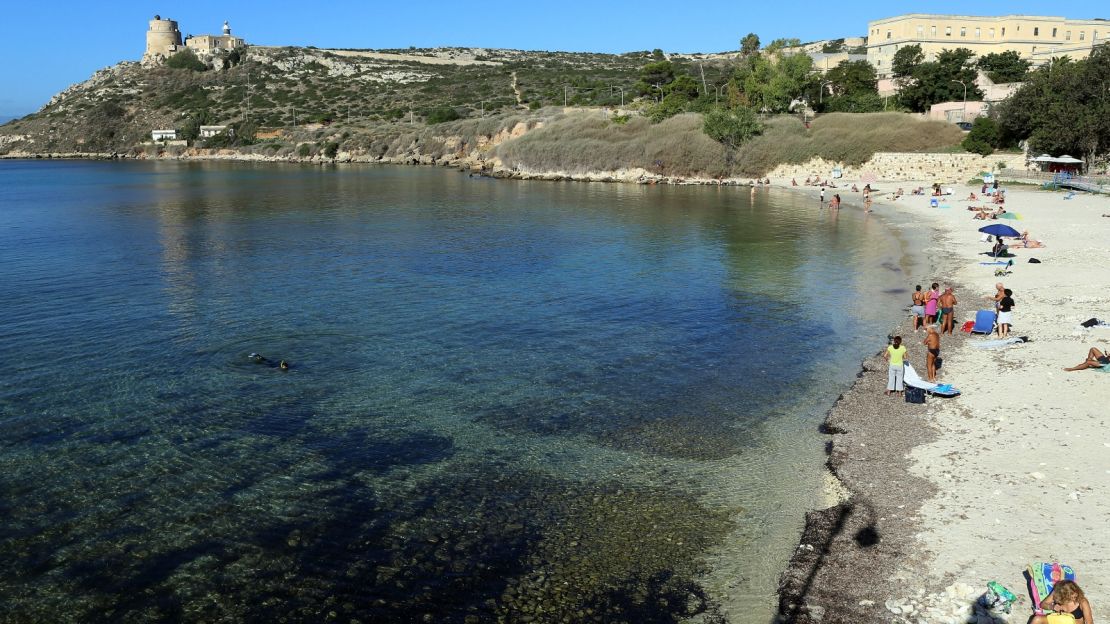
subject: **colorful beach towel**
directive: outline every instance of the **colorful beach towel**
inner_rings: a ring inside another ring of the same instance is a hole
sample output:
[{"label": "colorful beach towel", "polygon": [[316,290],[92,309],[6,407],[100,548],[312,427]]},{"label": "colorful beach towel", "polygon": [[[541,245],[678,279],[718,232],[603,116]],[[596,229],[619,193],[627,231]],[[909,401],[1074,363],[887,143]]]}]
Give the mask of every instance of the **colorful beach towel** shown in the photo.
[{"label": "colorful beach towel", "polygon": [[1075,571],[1069,566],[1057,563],[1034,562],[1028,566],[1027,571],[1029,578],[1030,589],[1034,603],[1038,609],[1042,600],[1048,596],[1057,582],[1064,580],[1075,581]]}]

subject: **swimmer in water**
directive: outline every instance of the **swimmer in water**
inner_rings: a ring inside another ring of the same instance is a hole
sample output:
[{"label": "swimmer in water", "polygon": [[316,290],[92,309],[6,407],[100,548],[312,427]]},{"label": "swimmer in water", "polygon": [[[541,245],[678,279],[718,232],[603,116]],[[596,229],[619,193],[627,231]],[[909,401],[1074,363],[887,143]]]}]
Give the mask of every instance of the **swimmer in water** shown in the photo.
[{"label": "swimmer in water", "polygon": [[252,352],[248,357],[255,363],[263,363],[268,362],[266,358],[260,354]]},{"label": "swimmer in water", "polygon": [[289,365],[285,359],[281,360],[279,364],[279,368],[284,371],[290,370],[289,369]]}]

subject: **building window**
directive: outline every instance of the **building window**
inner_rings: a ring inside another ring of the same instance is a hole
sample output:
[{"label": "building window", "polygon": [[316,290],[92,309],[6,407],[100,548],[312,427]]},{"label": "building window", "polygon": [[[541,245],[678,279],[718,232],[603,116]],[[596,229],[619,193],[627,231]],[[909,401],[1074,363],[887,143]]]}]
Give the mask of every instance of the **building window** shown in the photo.
[{"label": "building window", "polygon": [[1001,36],[1004,37],[1005,37],[1006,31],[1005,27],[1002,27],[1001,30]]},{"label": "building window", "polygon": [[1033,36],[1039,36],[1039,27],[1035,27],[1034,30]]},{"label": "building window", "polygon": [[918,25],[916,29],[918,38],[923,38],[924,34],[924,26],[920,25]]},{"label": "building window", "polygon": [[931,29],[931,35],[932,37],[936,37],[937,33],[937,28],[936,26],[932,26]]},{"label": "building window", "polygon": [[977,39],[981,38],[981,30],[980,28],[976,28],[975,31],[975,36]]},{"label": "building window", "polygon": [[890,40],[892,36],[892,32],[888,30],[886,33],[886,39],[889,40]]},{"label": "building window", "polygon": [[1053,28],[1052,31],[1052,35],[1051,33],[1052,38],[1056,38],[1057,36],[1057,28]]},{"label": "building window", "polygon": [[1079,39],[1080,41],[1084,41],[1085,39],[1085,31],[1080,31],[1079,34]]},{"label": "building window", "polygon": [[945,36],[951,36],[952,34],[952,28],[950,27],[946,27],[945,30]]},{"label": "building window", "polygon": [[882,62],[881,58],[876,61],[876,65],[879,66],[881,66]]},{"label": "building window", "polygon": [[1066,41],[1070,41],[1071,39],[1071,31],[1066,31],[1065,34],[1065,39]]},{"label": "building window", "polygon": [[961,27],[960,30],[960,36],[962,37],[966,37],[967,33],[967,31],[966,27]]},{"label": "building window", "polygon": [[994,38],[995,36],[995,30],[994,28],[990,28],[989,31],[989,36],[990,38]]},{"label": "building window", "polygon": [[1033,46],[1032,49],[1031,53],[1034,54],[1036,54],[1036,46]]}]

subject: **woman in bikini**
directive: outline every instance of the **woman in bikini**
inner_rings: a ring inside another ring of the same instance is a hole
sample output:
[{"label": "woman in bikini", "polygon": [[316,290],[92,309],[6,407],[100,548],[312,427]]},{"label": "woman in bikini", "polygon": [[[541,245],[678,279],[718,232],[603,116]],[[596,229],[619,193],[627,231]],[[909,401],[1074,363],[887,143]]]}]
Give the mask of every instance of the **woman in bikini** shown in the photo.
[{"label": "woman in bikini", "polygon": [[[1051,593],[1041,601],[1040,610],[1047,610],[1051,609],[1053,613],[1066,614],[1070,615],[1077,624],[1093,624],[1094,620],[1090,604],[1083,592],[1075,582],[1066,580],[1061,580],[1056,583]],[[1048,615],[1036,615],[1030,620],[1030,624],[1046,624],[1050,621]]]},{"label": "woman in bikini", "polygon": [[913,315],[913,326],[916,333],[923,324],[923,320],[925,315],[925,295],[922,291],[921,285],[917,285],[915,291],[912,295],[912,301],[911,312]]}]

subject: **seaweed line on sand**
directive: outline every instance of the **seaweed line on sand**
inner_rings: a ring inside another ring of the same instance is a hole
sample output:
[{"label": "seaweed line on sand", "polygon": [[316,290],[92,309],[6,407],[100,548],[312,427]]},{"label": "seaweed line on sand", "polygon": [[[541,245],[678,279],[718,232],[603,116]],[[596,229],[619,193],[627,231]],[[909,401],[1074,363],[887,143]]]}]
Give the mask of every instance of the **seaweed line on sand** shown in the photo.
[{"label": "seaweed line on sand", "polygon": [[[799,544],[780,579],[777,623],[871,622],[884,620],[884,598],[899,594],[895,572],[907,559],[929,557],[926,545],[919,543],[916,517],[921,505],[935,493],[934,484],[909,472],[911,449],[935,440],[938,432],[927,417],[930,406],[905,403],[902,397],[884,395],[887,365],[880,352],[865,358],[855,384],[835,401],[820,428],[829,438],[826,442],[826,467],[847,494],[836,506],[808,512]],[[910,348],[909,359],[920,367],[922,333],[914,333],[908,318],[898,328]],[[951,353],[965,341],[960,331],[944,339],[944,351]],[[933,265],[928,268],[938,275],[950,275],[955,267]],[[925,249],[927,254],[947,246],[946,241],[933,240]],[[939,253],[932,258],[951,258],[951,254]]]}]

